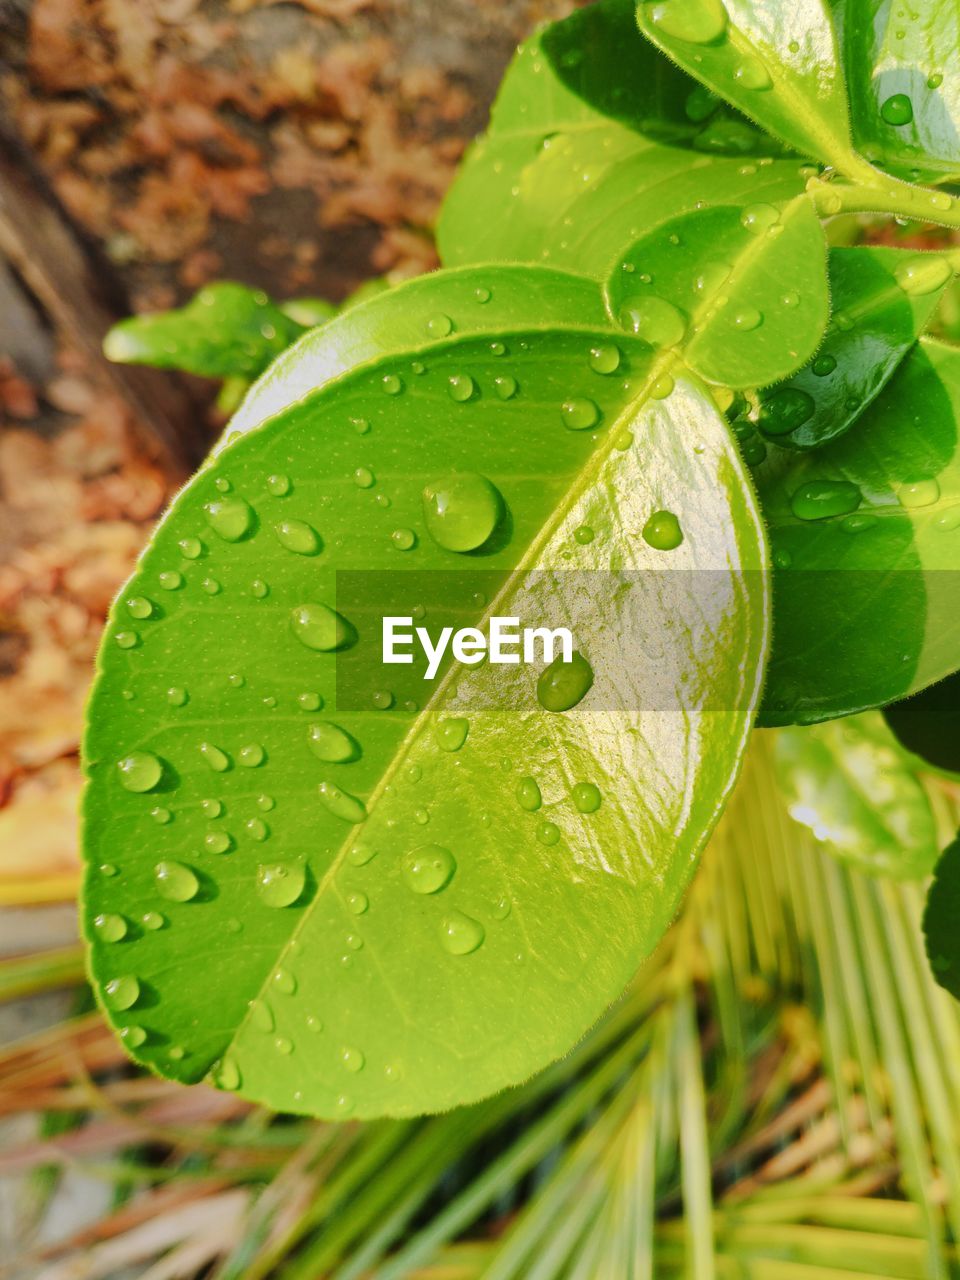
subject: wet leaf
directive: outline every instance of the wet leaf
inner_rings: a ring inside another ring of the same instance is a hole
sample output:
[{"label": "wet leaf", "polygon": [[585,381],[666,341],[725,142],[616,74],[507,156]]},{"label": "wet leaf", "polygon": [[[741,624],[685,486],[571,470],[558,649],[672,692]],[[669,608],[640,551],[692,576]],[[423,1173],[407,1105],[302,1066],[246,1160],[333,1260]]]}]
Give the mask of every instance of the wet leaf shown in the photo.
[{"label": "wet leaf", "polygon": [[960,774],[960,673],[956,673],[906,699],[891,704],[884,708],[884,715],[891,729],[902,746],[936,769]]}]

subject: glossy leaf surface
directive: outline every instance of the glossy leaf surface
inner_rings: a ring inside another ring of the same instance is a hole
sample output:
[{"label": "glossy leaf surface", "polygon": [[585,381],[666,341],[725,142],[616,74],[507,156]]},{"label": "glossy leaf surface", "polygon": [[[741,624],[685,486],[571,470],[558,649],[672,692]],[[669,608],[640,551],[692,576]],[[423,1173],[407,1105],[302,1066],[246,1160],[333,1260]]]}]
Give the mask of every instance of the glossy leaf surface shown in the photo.
[{"label": "glossy leaf surface", "polygon": [[859,0],[834,0],[833,10],[841,41],[855,140],[866,158],[904,177],[938,179],[960,177],[960,65],[955,55],[960,43],[960,12],[954,0],[935,0],[901,9],[893,5],[866,4]]},{"label": "glossy leaf surface", "polygon": [[[232,282],[219,282],[202,288],[184,308],[131,317],[113,326],[104,343],[105,354],[113,361],[179,369],[204,377],[254,379],[310,325],[329,317],[334,308],[314,300],[304,300],[303,322],[270,301],[266,294]],[[326,317],[322,313],[322,305],[328,308]]]},{"label": "glossy leaf surface", "polygon": [[903,747],[937,769],[960,774],[960,673],[955,673],[944,680],[932,685],[909,698],[889,705],[884,710],[884,715],[891,729]]},{"label": "glossy leaf surface", "polygon": [[929,874],[938,855],[937,830],[933,811],[921,782],[878,712],[804,728],[787,728],[776,733],[775,758],[779,780],[788,798],[791,816],[809,829],[839,858],[873,874],[913,880]]},{"label": "glossy leaf surface", "polygon": [[829,257],[829,280],[832,311],[830,327],[814,359],[787,381],[761,394],[758,424],[762,433],[778,444],[811,449],[846,432],[877,395],[926,326],[953,272],[948,262],[939,255],[869,246],[831,249]]},{"label": "glossy leaf surface", "polygon": [[960,930],[957,925],[960,918],[960,837],[945,849],[937,865],[924,912],[923,924],[927,953],[933,974],[937,981],[956,998],[960,1000]]},{"label": "glossy leaf surface", "polygon": [[777,628],[762,712],[764,723],[810,722],[885,704],[946,676],[958,667],[958,619],[960,615],[960,460],[957,437],[960,408],[960,353],[954,348],[924,337],[910,353],[875,401],[848,433],[821,448],[804,453],[780,450],[755,472],[773,547]]},{"label": "glossy leaf surface", "polygon": [[779,0],[642,0],[637,9],[641,30],[674,61],[785,143],[816,160],[845,169],[852,155],[846,94],[833,26],[825,0],[795,0],[787,6]]},{"label": "glossy leaf surface", "polygon": [[[358,307],[302,341],[247,401],[264,412],[184,489],[116,604],[101,656],[87,743],[85,924],[99,997],[136,1058],[186,1081],[207,1075],[275,1107],[335,1116],[441,1110],[522,1079],[568,1048],[618,992],[667,925],[734,777],[758,695],[767,624],[762,527],[736,451],[709,396],[685,379],[663,400],[648,398],[658,372],[647,345],[611,327],[597,285],[552,271],[439,272]],[[580,572],[568,597],[578,649],[593,669],[577,696],[527,666],[460,667],[412,702],[405,668],[367,701],[351,702],[342,683],[365,644],[377,643],[385,598],[428,620],[479,624],[487,608],[535,620],[557,599],[556,577],[532,569]],[[487,539],[466,556],[434,540],[440,508],[428,505],[454,472],[471,503],[456,531]],[[385,575],[367,605],[335,617],[349,569]],[[670,515],[682,536],[678,545],[653,518]],[[491,584],[482,596],[474,587],[481,568]]]}]

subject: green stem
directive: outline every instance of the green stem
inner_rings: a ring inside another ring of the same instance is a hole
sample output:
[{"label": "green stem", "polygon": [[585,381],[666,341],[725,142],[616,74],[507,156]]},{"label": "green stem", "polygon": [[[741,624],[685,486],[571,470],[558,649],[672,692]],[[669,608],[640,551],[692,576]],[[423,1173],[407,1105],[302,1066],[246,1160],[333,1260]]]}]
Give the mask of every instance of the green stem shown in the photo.
[{"label": "green stem", "polygon": [[928,222],[954,229],[960,229],[960,203],[946,192],[913,186],[870,170],[873,180],[868,182],[860,181],[849,183],[812,180],[807,189],[820,216],[833,216],[844,213],[875,213],[888,214],[916,221]]}]

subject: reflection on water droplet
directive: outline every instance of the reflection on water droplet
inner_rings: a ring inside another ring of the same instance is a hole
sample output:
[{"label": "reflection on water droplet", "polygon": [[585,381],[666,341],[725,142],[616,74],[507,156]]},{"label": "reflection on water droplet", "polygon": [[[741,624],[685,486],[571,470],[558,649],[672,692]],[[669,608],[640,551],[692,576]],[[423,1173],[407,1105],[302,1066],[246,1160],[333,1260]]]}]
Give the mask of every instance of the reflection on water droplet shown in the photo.
[{"label": "reflection on water droplet", "polygon": [[518,388],[518,383],[514,377],[507,375],[499,376],[494,379],[494,388],[499,399],[505,401],[512,399],[517,394]]},{"label": "reflection on water droplet", "polygon": [[758,422],[759,427],[767,436],[781,436],[797,429],[808,421],[814,414],[816,406],[813,397],[808,393],[796,387],[784,386],[763,397]]},{"label": "reflection on water droplet", "polygon": [[654,549],[665,551],[673,550],[680,546],[683,541],[683,532],[678,519],[674,513],[662,510],[653,512],[645,523],[642,532],[643,539]]},{"label": "reflection on water droplet", "polygon": [[452,319],[447,315],[441,313],[432,317],[427,321],[426,328],[429,334],[437,339],[448,335],[452,332],[454,327]]},{"label": "reflection on water droplet", "polygon": [[226,772],[230,767],[229,756],[214,744],[209,742],[202,742],[199,747],[199,751],[202,757],[212,770],[216,772]]},{"label": "reflection on water droplet", "polygon": [[106,1002],[110,1008],[120,1011],[128,1009],[136,1003],[140,994],[140,985],[138,979],[132,975],[124,975],[107,982],[104,989]]},{"label": "reflection on water droplet", "polygon": [[392,396],[400,394],[404,389],[402,380],[398,375],[389,374],[382,377],[381,384],[385,393]]},{"label": "reflection on water droplet", "polygon": [[602,375],[608,375],[617,371],[621,362],[621,353],[618,347],[611,343],[601,343],[590,348],[589,357],[589,366],[595,372]]},{"label": "reflection on water droplet", "polygon": [[473,397],[476,391],[476,385],[472,377],[465,375],[451,375],[448,380],[448,389],[450,397],[456,402],[461,403],[468,401]]},{"label": "reflection on water droplet", "polygon": [[306,648],[323,652],[333,651],[347,646],[356,636],[350,623],[339,613],[321,603],[306,603],[295,608],[291,614],[290,625],[292,633]]},{"label": "reflection on water droplet", "polygon": [[535,812],[541,807],[542,797],[539,785],[533,777],[527,776],[520,779],[515,792],[516,799],[521,808],[529,812]]},{"label": "reflection on water droplet", "polygon": [[570,663],[565,663],[561,654],[542,671],[537,683],[537,699],[543,709],[555,713],[566,711],[577,705],[585,696],[593,684],[594,674],[592,667],[579,651],[574,651]]},{"label": "reflection on water droplet", "polygon": [[683,0],[679,4],[674,0],[661,0],[649,6],[651,21],[665,35],[688,43],[706,44],[718,41],[725,34],[727,26],[727,12],[721,0]]},{"label": "reflection on water droplet", "polygon": [[297,988],[297,983],[294,975],[284,968],[280,967],[275,970],[272,979],[272,984],[275,989],[283,994],[290,995],[295,993]]},{"label": "reflection on water droplet", "polygon": [[456,871],[456,860],[448,848],[435,844],[425,844],[409,852],[403,860],[402,867],[403,877],[409,888],[417,894],[430,895],[439,891],[447,885]]},{"label": "reflection on water droplet", "polygon": [[204,838],[204,845],[207,851],[217,854],[222,854],[228,852],[232,845],[231,837],[225,832],[219,831],[208,833]]},{"label": "reflection on water droplet", "polygon": [[880,114],[884,122],[895,127],[903,126],[911,123],[914,117],[911,99],[906,94],[898,93],[886,98],[881,105]]},{"label": "reflection on water droplet", "polygon": [[849,514],[859,506],[861,499],[861,494],[857,486],[848,481],[816,480],[805,483],[796,490],[791,499],[791,509],[794,515],[803,520],[815,520]]},{"label": "reflection on water droplet", "polygon": [[252,507],[243,499],[237,496],[232,496],[210,502],[204,505],[204,511],[208,524],[219,537],[228,542],[237,542],[246,537],[253,528],[255,519]]},{"label": "reflection on water droplet", "polygon": [[323,706],[323,701],[319,694],[315,692],[310,691],[299,694],[297,700],[298,704],[302,709],[310,711],[318,710]]},{"label": "reflection on water droplet", "polygon": [[288,495],[291,489],[291,482],[289,476],[279,473],[269,475],[266,482],[267,489],[272,496],[281,497]]},{"label": "reflection on water droplet", "polygon": [[772,84],[771,77],[766,67],[757,57],[746,57],[736,68],[734,72],[734,79],[745,88],[756,91],[769,89]]},{"label": "reflection on water droplet", "polygon": [[122,758],[117,764],[120,775],[120,782],[124,789],[136,793],[148,792],[157,786],[163,776],[163,766],[161,760],[153,753],[136,751]]},{"label": "reflection on water droplet", "polygon": [[571,789],[571,796],[575,806],[579,812],[586,814],[592,813],[599,809],[602,801],[602,796],[598,787],[590,782],[579,782]]},{"label": "reflection on water droplet", "polygon": [[910,509],[926,507],[936,503],[940,496],[940,488],[936,479],[930,478],[902,485],[897,492],[897,497],[902,507]]},{"label": "reflection on water droplet", "polygon": [[127,650],[134,648],[139,644],[140,638],[137,632],[129,631],[122,631],[115,634],[115,641],[118,647]]},{"label": "reflection on water droplet", "polygon": [[754,330],[761,326],[763,319],[762,313],[755,308],[747,307],[734,313],[732,317],[732,323],[735,328],[746,332]]},{"label": "reflection on water droplet", "polygon": [[154,876],[158,891],[163,897],[171,901],[184,902],[192,900],[199,891],[199,881],[195,873],[188,867],[178,861],[163,861],[155,865]]},{"label": "reflection on water droplet", "polygon": [[204,549],[203,545],[199,539],[194,537],[186,537],[179,541],[178,546],[183,557],[190,560],[194,560],[198,558],[202,555]]},{"label": "reflection on water droplet", "polygon": [[311,751],[321,760],[331,763],[344,763],[355,759],[359,754],[358,744],[348,733],[339,726],[331,722],[318,722],[310,726],[308,732],[308,741]]},{"label": "reflection on water droplet", "polygon": [[414,548],[416,544],[416,536],[413,530],[406,528],[399,528],[392,531],[390,536],[393,544],[399,551],[408,551]]},{"label": "reflection on water droplet", "polygon": [[95,915],[93,922],[93,928],[98,938],[107,943],[114,943],[122,940],[128,933],[127,921],[120,915],[109,913]]},{"label": "reflection on water droplet", "polygon": [[827,376],[835,370],[837,366],[836,358],[832,354],[826,353],[822,353],[814,359],[811,367],[813,374],[819,377],[823,377]]},{"label": "reflection on water droplet", "polygon": [[536,836],[539,842],[546,846],[553,846],[559,841],[561,833],[559,827],[554,823],[550,821],[543,821],[536,827]]},{"label": "reflection on water droplet", "polygon": [[224,1090],[235,1091],[240,1087],[241,1081],[240,1071],[233,1059],[229,1057],[225,1057],[220,1064],[215,1076],[216,1086]]},{"label": "reflection on water droplet", "polygon": [[145,1043],[147,1036],[146,1030],[139,1026],[126,1026],[120,1029],[120,1035],[124,1042],[132,1048],[137,1048]]},{"label": "reflection on water droplet", "polygon": [[682,312],[671,303],[654,294],[634,296],[626,299],[621,306],[618,318],[621,326],[655,347],[669,347],[681,342],[686,332],[687,322]]},{"label": "reflection on water droplet", "polygon": [[165,571],[158,574],[158,582],[161,588],[168,591],[179,590],[184,584],[184,578],[179,572],[173,571]]},{"label": "reflection on water droplet", "polygon": [[601,416],[599,408],[594,401],[587,398],[577,397],[565,401],[561,407],[561,416],[565,426],[572,430],[585,430],[594,427],[599,421]]},{"label": "reflection on water droplet", "polygon": [[303,892],[306,882],[305,870],[302,864],[277,862],[269,864],[260,864],[257,869],[256,886],[260,898],[266,906],[273,908],[285,908],[297,902]]},{"label": "reflection on water droplet", "polygon": [[286,1056],[290,1055],[293,1049],[293,1045],[290,1039],[279,1035],[274,1041],[274,1047],[280,1054]]},{"label": "reflection on water droplet", "polygon": [[425,523],[430,535],[440,547],[462,553],[477,549],[487,541],[499,523],[504,510],[502,497],[494,485],[483,476],[476,473],[461,472],[434,482],[424,488],[422,498]]},{"label": "reflection on water droplet", "polygon": [[132,597],[126,601],[128,611],[132,617],[142,620],[150,617],[154,610],[154,607],[151,601],[144,597]]},{"label": "reflection on water droplet", "polygon": [[741,225],[752,233],[758,235],[768,231],[780,222],[781,213],[775,206],[765,203],[757,203],[745,207],[740,218]]},{"label": "reflection on water droplet", "polygon": [[595,536],[594,530],[589,525],[583,525],[578,527],[574,531],[574,540],[581,545],[587,545],[593,541]]},{"label": "reflection on water droplet", "polygon": [[469,954],[477,950],[484,941],[485,931],[481,923],[459,911],[450,913],[441,926],[441,942],[445,950],[452,955],[460,956]]},{"label": "reflection on water droplet", "polygon": [[467,738],[469,729],[469,723],[467,719],[458,717],[445,720],[437,726],[435,734],[437,742],[441,749],[448,752],[456,752],[462,747]]},{"label": "reflection on water droplet", "polygon": [[164,918],[159,912],[147,911],[141,918],[141,922],[146,929],[150,931],[157,931],[163,928],[165,922]]},{"label": "reflection on water droplet", "polygon": [[950,263],[938,254],[930,253],[922,253],[910,258],[895,269],[895,276],[900,286],[909,294],[917,296],[931,293],[943,286],[950,278],[953,273]]},{"label": "reflection on water droplet", "polygon": [[273,526],[278,542],[287,550],[298,555],[314,555],[321,549],[321,540],[315,529],[309,524],[303,521],[290,519],[280,522]]},{"label": "reflection on water droplet", "polygon": [[365,1064],[365,1058],[362,1052],[358,1049],[350,1047],[343,1047],[340,1053],[340,1057],[343,1064],[347,1070],[353,1073],[357,1073],[361,1071]]},{"label": "reflection on water droplet", "polygon": [[241,748],[238,753],[238,762],[242,767],[251,768],[259,767],[265,761],[265,752],[262,746],[256,743],[251,743]]},{"label": "reflection on water droplet", "polygon": [[247,833],[251,838],[261,842],[267,839],[270,834],[270,830],[266,823],[261,819],[256,817],[247,820],[244,825]]},{"label": "reflection on water droplet", "polygon": [[318,792],[321,800],[327,810],[336,817],[348,823],[357,824],[364,822],[367,816],[366,808],[362,801],[328,781],[322,781],[318,786]]},{"label": "reflection on water droplet", "polygon": [[348,910],[355,915],[360,915],[365,913],[369,907],[369,899],[365,893],[357,891],[349,893],[345,899]]}]

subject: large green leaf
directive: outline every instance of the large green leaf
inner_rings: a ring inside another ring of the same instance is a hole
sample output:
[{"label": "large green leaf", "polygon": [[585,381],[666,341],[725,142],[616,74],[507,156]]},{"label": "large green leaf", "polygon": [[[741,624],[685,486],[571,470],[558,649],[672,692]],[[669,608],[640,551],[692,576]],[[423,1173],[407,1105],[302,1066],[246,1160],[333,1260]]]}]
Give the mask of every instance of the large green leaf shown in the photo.
[{"label": "large green leaf", "polygon": [[933,974],[938,982],[960,1001],[960,930],[957,925],[960,918],[960,837],[945,849],[937,865],[924,912],[923,924],[927,953]]},{"label": "large green leaf", "polygon": [[955,178],[960,176],[960,63],[955,55],[960,43],[960,9],[955,0],[928,0],[908,8],[870,0],[833,0],[833,9],[840,36],[852,115],[854,137],[862,153],[870,160],[902,176],[916,178]]},{"label": "large green leaf", "polygon": [[925,337],[911,351],[880,395],[849,431],[823,447],[803,453],[779,449],[755,473],[773,544],[777,629],[762,711],[764,723],[812,722],[885,704],[947,676],[960,665],[960,472],[957,431],[960,408],[960,351]]},{"label": "large green leaf", "polygon": [[712,0],[641,0],[637,7],[640,29],[679,65],[776,136],[799,151],[845,172],[868,167],[853,154],[844,81],[832,22],[824,0]]},{"label": "large green leaf", "polygon": [[778,774],[793,818],[808,828],[839,858],[873,874],[888,875],[902,880],[928,876],[938,855],[937,826],[930,802],[919,778],[878,712],[804,728],[787,728],[776,733],[775,758]]},{"label": "large green leaf", "polygon": [[953,272],[949,263],[938,255],[870,246],[831,249],[829,257],[829,278],[833,321],[814,359],[787,381],[761,394],[758,421],[761,432],[779,444],[805,449],[816,447],[846,431],[879,393],[926,326]]},{"label": "large green leaf", "polygon": [[[736,451],[709,397],[689,378],[651,400],[662,373],[647,344],[612,327],[596,284],[547,270],[523,268],[437,273],[360,306],[304,339],[247,403],[264,411],[184,489],[116,603],[102,651],[87,740],[85,924],[94,983],[106,1011],[139,1061],[184,1081],[206,1075],[276,1107],[333,1116],[437,1111],[520,1080],[569,1047],[615,996],[667,926],[734,777],[758,694],[767,627],[762,527]],[[359,702],[350,693],[356,655],[379,645],[379,612],[400,605],[431,622],[477,623],[487,611],[535,620],[567,608],[581,658],[555,680],[525,666],[460,667],[428,687],[407,667]],[[434,538],[445,488],[458,535]],[[351,583],[377,569],[370,592],[350,598]],[[322,611],[339,604],[346,622]]]},{"label": "large green leaf", "polygon": [[885,719],[902,746],[936,769],[960,774],[960,671],[904,700],[888,705],[884,710]]}]

